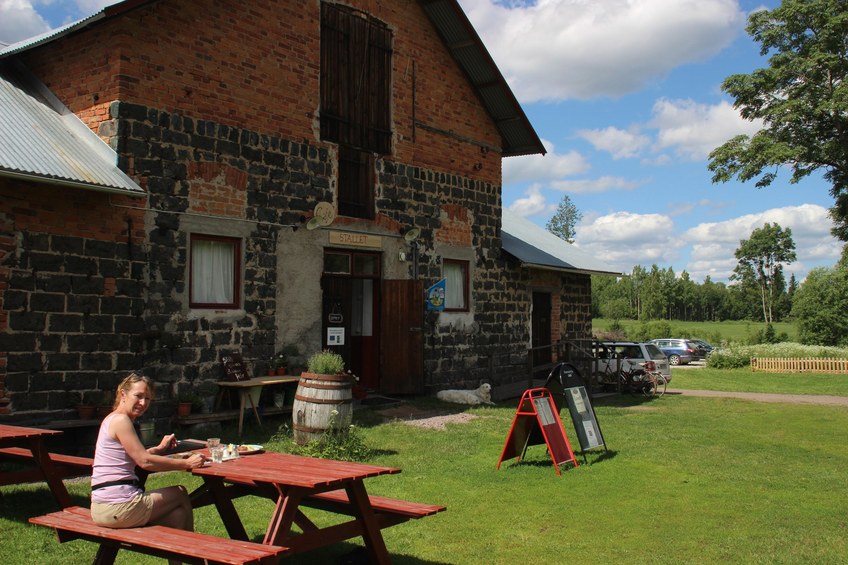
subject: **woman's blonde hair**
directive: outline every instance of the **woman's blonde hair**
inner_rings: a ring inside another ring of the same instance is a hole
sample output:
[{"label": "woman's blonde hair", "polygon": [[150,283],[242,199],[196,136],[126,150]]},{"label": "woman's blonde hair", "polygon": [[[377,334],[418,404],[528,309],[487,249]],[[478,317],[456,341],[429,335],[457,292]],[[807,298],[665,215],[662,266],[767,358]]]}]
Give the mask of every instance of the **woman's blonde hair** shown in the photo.
[{"label": "woman's blonde hair", "polygon": [[117,387],[113,407],[114,410],[119,406],[121,398],[121,392],[128,392],[131,387],[136,383],[143,382],[147,385],[151,399],[155,399],[155,390],[156,386],[154,381],[149,377],[137,374],[133,372],[122,380]]}]

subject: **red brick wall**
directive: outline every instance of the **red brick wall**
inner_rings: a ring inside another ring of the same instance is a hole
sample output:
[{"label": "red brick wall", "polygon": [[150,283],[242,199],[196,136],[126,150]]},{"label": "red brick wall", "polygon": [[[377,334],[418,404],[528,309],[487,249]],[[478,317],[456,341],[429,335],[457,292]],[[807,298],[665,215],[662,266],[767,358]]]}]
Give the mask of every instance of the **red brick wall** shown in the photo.
[{"label": "red brick wall", "polygon": [[[318,141],[320,4],[317,0],[278,2],[241,2],[184,0],[155,2],[35,50],[27,56],[27,63],[57,96],[95,130],[106,117],[109,102],[118,100],[297,140]],[[498,148],[501,139],[487,114],[416,0],[398,0],[376,5],[368,0],[354,0],[346,3],[365,10],[388,24],[394,32],[393,83],[394,160],[500,184],[500,152],[483,150],[466,139]],[[452,135],[414,126],[414,120]]]}]

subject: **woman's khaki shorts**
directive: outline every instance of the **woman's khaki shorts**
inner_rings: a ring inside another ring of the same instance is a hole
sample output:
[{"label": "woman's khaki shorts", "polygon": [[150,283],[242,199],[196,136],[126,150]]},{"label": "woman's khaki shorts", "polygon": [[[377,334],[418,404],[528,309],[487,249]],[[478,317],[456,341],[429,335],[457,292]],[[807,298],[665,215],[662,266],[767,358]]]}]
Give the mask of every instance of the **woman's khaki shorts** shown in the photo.
[{"label": "woman's khaki shorts", "polygon": [[144,526],[149,522],[153,507],[153,498],[143,492],[130,501],[122,503],[101,503],[91,502],[91,515],[94,522],[99,525],[111,528],[126,528]]}]

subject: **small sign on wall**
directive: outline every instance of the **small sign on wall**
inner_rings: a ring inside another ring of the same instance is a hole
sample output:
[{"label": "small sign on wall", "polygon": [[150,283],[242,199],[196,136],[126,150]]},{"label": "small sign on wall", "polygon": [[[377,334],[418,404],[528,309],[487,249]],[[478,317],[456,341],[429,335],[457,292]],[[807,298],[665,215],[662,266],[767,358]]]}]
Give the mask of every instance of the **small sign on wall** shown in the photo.
[{"label": "small sign on wall", "polygon": [[327,327],[327,338],[326,342],[327,346],[337,346],[344,345],[345,341],[345,327]]}]

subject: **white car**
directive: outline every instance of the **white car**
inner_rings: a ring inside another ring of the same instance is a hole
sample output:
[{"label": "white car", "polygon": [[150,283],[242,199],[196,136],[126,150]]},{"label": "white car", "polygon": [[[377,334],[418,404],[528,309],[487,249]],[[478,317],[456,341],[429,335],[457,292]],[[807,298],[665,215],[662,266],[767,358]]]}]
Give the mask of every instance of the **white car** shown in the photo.
[{"label": "white car", "polygon": [[656,371],[660,373],[665,377],[667,382],[671,382],[672,376],[668,359],[664,353],[652,343],[628,342],[599,342],[595,344],[597,364],[597,374],[599,382],[604,382],[607,375],[615,374],[619,366],[619,359],[621,359],[621,368],[628,371],[632,371],[638,369]]}]

